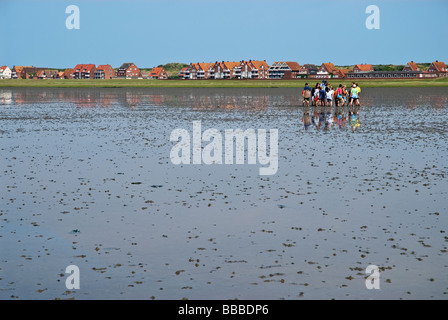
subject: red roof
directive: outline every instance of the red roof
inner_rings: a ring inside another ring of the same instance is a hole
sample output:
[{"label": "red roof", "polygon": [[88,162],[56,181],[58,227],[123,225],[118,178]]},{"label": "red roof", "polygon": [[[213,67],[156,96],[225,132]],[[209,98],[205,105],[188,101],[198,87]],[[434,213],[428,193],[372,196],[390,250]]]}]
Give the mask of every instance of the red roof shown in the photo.
[{"label": "red roof", "polygon": [[1,73],[2,72],[8,67],[6,66],[1,66],[0,69]]},{"label": "red roof", "polygon": [[64,74],[64,76],[68,76],[67,77],[71,76],[72,72],[73,74],[73,69],[65,69]]},{"label": "red roof", "polygon": [[412,61],[410,62],[408,62],[408,64],[412,71],[418,71],[419,68],[418,67],[416,63]]},{"label": "red roof", "polygon": [[224,69],[229,68],[227,69],[232,70],[236,67],[240,65],[240,62],[234,62],[226,61],[228,62],[224,62],[225,67],[223,67]]},{"label": "red roof", "polygon": [[107,64],[108,65],[97,65],[99,66],[95,69],[98,70],[104,70],[108,68],[112,68],[111,65]]},{"label": "red roof", "polygon": [[95,69],[95,64],[79,64],[74,67],[73,72],[92,72],[92,69]]},{"label": "red roof", "polygon": [[300,65],[296,62],[286,61],[288,62],[285,62],[291,70],[298,70],[300,69]]},{"label": "red roof", "polygon": [[358,64],[354,67],[356,67],[361,71],[371,71],[373,69],[372,64]]},{"label": "red roof", "polygon": [[337,70],[336,69],[333,63],[329,62],[330,63],[324,63],[320,66],[323,67],[324,67],[328,73],[333,73]]},{"label": "red roof", "polygon": [[443,62],[436,61],[432,63],[437,69],[439,71],[446,71],[447,66],[445,66],[447,65]]},{"label": "red roof", "polygon": [[257,69],[260,70],[262,67],[263,65],[264,69],[268,69],[269,67],[267,63],[265,62],[267,61],[256,61],[252,60],[250,61],[253,66]]},{"label": "red roof", "polygon": [[336,74],[337,72],[341,77],[345,77],[347,73],[353,71],[350,69],[338,69],[340,70],[336,70]]},{"label": "red roof", "polygon": [[156,67],[152,69],[150,73],[150,77],[160,77],[160,76],[162,72],[163,71],[164,71],[163,67]]},{"label": "red roof", "polygon": [[214,63],[198,63],[198,64],[201,69],[205,71],[212,67],[213,67]]}]

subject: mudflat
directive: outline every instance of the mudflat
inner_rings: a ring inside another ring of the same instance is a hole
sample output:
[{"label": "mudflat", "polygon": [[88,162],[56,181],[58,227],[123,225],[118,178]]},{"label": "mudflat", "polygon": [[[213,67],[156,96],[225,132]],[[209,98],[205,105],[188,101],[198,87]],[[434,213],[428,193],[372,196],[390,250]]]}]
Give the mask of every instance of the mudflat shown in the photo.
[{"label": "mudflat", "polygon": [[[448,94],[444,88],[362,88],[360,108],[303,107],[299,89],[291,88],[0,88],[0,154],[2,190],[0,196],[0,299],[9,299],[402,299],[446,299],[448,292],[447,272],[448,218],[447,212]],[[278,171],[273,176],[260,176],[258,165],[242,164],[173,164],[170,160],[170,133],[177,128],[189,130],[196,120],[201,120],[202,129],[278,129]],[[371,264],[379,267],[380,290],[366,288],[366,268]],[[66,289],[68,265],[76,265],[80,271],[80,289]],[[353,128],[348,116],[350,111],[359,113],[359,126]],[[306,113],[315,119],[306,129],[301,119]],[[338,112],[346,117],[343,123],[337,121]],[[322,114],[324,125],[317,127]]]}]

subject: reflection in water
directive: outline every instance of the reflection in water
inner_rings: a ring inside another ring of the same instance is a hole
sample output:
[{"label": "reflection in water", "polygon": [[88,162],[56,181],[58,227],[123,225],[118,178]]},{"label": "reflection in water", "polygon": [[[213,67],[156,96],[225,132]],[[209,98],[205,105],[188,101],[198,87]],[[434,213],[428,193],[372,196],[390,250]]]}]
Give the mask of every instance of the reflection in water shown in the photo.
[{"label": "reflection in water", "polygon": [[[120,88],[116,89],[106,88],[71,88],[67,89],[53,88],[16,88],[12,89],[4,88],[0,90],[0,105],[7,105],[11,104],[20,105],[53,102],[72,102],[78,107],[110,107],[114,105],[121,105],[132,108],[145,105],[158,106],[179,106],[202,110],[219,108],[223,110],[234,109],[257,110],[265,110],[269,107],[303,107],[302,97],[299,97],[298,90],[294,88],[272,88],[268,89],[260,88],[230,88],[224,89],[192,88]],[[362,106],[366,107],[374,105],[384,105],[386,100],[388,105],[401,105],[411,109],[421,106],[429,106],[436,109],[444,108],[448,103],[448,96],[443,93],[443,88],[368,88],[363,91]],[[343,110],[331,110],[332,114],[340,112],[344,113]],[[315,110],[308,115],[312,116]]]},{"label": "reflection in water", "polygon": [[10,90],[3,90],[5,91],[0,91],[0,105],[8,105],[12,103],[12,94]]},{"label": "reflection in water", "polygon": [[222,90],[198,89],[135,89],[131,88],[123,89],[94,88],[90,89],[80,88],[61,89],[45,88],[16,88],[14,89],[1,89],[0,100],[2,105],[10,104],[21,105],[61,102],[70,102],[81,108],[108,107],[119,105],[131,108],[142,106],[152,106],[161,107],[165,106],[188,107],[198,110],[218,108],[224,110],[234,109],[257,110],[264,110],[270,106],[280,105],[285,106],[298,104],[298,97],[293,93],[285,94],[281,92],[274,95],[267,94],[264,89],[249,90],[245,89],[226,89]]},{"label": "reflection in water", "polygon": [[361,107],[302,107],[302,118],[301,120],[306,131],[313,125],[317,131],[322,129],[325,131],[330,131],[330,129],[345,129],[347,122],[349,122],[352,132],[356,131],[361,125],[360,114]]}]

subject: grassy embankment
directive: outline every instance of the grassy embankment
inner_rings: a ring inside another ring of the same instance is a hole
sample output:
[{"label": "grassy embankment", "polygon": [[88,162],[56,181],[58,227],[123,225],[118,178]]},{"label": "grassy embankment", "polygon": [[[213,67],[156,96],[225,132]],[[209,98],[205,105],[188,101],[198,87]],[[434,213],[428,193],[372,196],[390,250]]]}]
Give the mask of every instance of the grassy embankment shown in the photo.
[{"label": "grassy embankment", "polygon": [[[83,80],[66,79],[36,80],[17,80],[5,79],[0,81],[0,87],[35,87],[76,88],[118,88],[122,87],[149,88],[171,88],[252,88],[302,88],[305,82],[312,84],[320,81],[316,79],[284,80],[159,80],[137,79]],[[401,80],[397,79],[365,80],[359,80],[355,81],[362,87],[448,87],[448,78],[439,78],[435,79],[417,79]],[[346,79],[341,80],[335,79],[329,79],[329,83],[336,86],[341,83],[349,86],[352,80]]]}]

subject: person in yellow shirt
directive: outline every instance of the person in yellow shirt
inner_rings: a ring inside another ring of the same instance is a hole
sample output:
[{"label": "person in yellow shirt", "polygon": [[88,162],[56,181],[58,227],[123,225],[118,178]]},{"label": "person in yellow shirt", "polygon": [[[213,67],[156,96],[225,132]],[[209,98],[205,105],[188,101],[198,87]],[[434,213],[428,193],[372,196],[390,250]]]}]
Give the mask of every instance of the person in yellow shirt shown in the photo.
[{"label": "person in yellow shirt", "polygon": [[356,87],[358,91],[358,98],[356,102],[357,105],[360,106],[360,98],[361,88],[360,88],[358,83],[356,83]]}]

